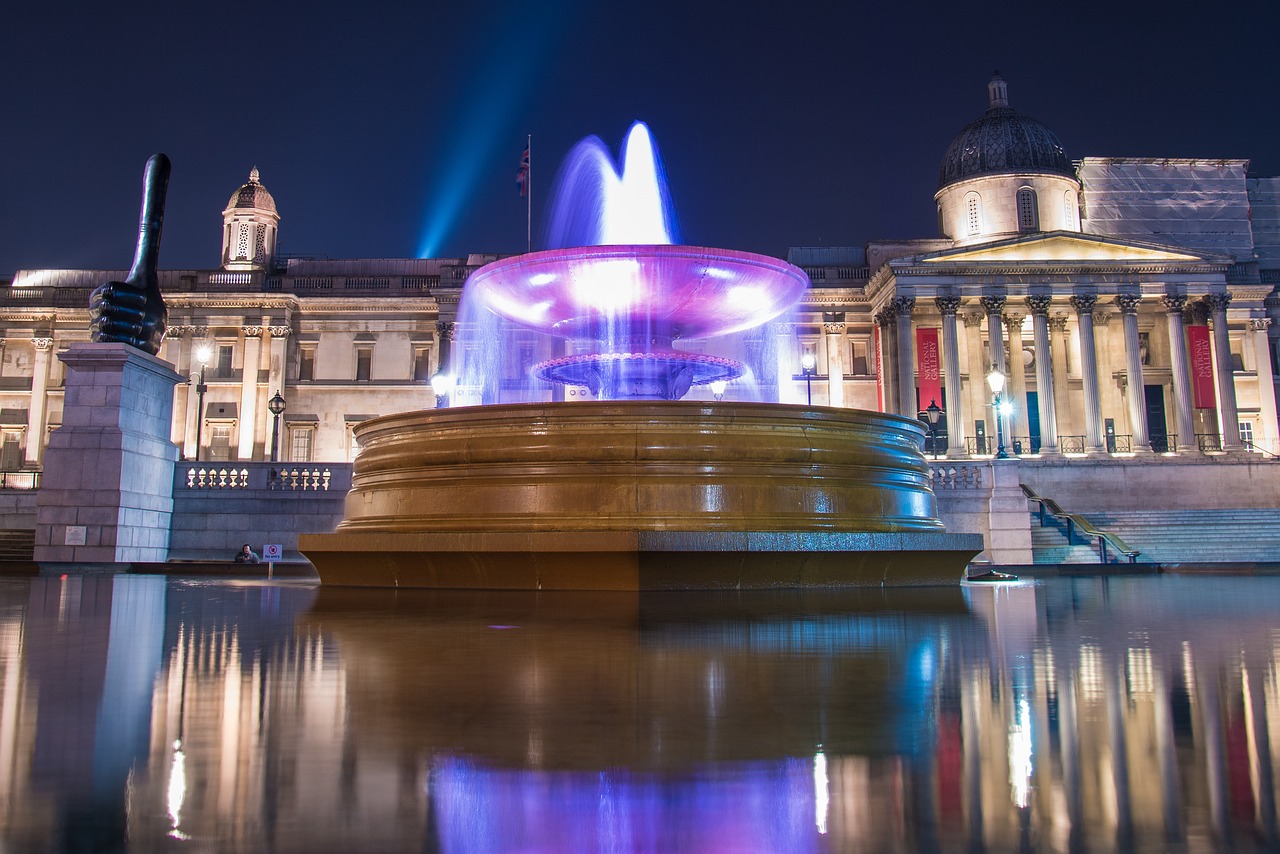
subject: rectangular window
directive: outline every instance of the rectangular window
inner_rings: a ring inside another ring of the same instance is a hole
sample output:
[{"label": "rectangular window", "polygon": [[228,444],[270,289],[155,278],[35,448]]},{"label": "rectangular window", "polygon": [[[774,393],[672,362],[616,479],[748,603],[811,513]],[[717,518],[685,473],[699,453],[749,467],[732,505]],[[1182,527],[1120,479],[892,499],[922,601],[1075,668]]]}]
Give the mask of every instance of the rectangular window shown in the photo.
[{"label": "rectangular window", "polygon": [[219,345],[218,348],[216,368],[217,375],[221,377],[227,377],[232,374],[233,356],[234,349],[232,345]]},{"label": "rectangular window", "polygon": [[310,426],[295,426],[290,429],[290,462],[311,462],[314,429]]},{"label": "rectangular window", "polygon": [[356,370],[355,379],[358,381],[369,381],[371,370],[372,350],[368,348],[358,348],[356,351]]},{"label": "rectangular window", "polygon": [[431,351],[429,347],[415,347],[413,354],[413,379],[416,381],[429,381],[431,376],[430,369],[430,359]]},{"label": "rectangular window", "polygon": [[299,355],[299,368],[298,377],[299,381],[314,381],[315,353],[315,349],[311,347],[300,348]]},{"label": "rectangular window", "polygon": [[231,457],[231,446],[232,424],[216,424],[211,426],[209,433],[210,440],[208,459],[212,461],[229,461]]}]

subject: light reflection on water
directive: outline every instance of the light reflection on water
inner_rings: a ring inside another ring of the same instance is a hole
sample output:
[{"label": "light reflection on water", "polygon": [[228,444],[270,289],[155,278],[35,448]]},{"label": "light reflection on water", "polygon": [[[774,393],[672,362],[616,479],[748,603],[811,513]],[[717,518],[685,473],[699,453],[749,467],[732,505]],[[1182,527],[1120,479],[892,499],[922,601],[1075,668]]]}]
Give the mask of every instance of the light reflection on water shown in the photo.
[{"label": "light reflection on water", "polygon": [[321,590],[302,586],[174,580],[130,575],[0,580],[0,804],[0,850],[209,851],[677,852],[1274,850],[1277,845],[1275,775],[1280,727],[1280,579],[1086,578],[956,589],[764,594],[492,594]]}]

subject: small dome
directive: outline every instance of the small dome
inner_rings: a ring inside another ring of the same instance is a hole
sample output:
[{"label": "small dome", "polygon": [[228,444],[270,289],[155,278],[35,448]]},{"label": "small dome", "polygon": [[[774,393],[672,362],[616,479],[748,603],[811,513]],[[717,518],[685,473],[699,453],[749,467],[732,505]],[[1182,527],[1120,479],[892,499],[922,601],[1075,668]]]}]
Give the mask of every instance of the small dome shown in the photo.
[{"label": "small dome", "polygon": [[965,126],[947,147],[940,169],[939,188],[977,176],[1008,173],[1043,173],[1075,178],[1075,172],[1055,134],[1038,121],[1020,114],[1008,105],[1007,86],[997,72],[988,85],[990,105],[985,115]]},{"label": "small dome", "polygon": [[276,205],[273,198],[263,185],[259,183],[259,171],[255,166],[250,173],[249,181],[238,189],[231,197],[228,204],[228,209],[239,209],[252,208],[263,209],[276,212]]}]

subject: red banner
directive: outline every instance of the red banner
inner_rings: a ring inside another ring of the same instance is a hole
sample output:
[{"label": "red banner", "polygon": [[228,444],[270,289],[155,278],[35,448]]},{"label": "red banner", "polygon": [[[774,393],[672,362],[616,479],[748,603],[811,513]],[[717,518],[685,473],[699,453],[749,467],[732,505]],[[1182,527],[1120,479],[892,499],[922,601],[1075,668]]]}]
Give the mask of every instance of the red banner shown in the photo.
[{"label": "red banner", "polygon": [[940,361],[937,328],[918,327],[916,331],[919,394],[917,405],[917,412],[927,408],[931,402],[936,402],[940,408],[942,404]]},{"label": "red banner", "polygon": [[1193,404],[1195,408],[1210,409],[1215,408],[1214,376],[1209,327],[1202,325],[1191,325],[1186,328],[1190,355],[1192,388],[1193,392]]}]

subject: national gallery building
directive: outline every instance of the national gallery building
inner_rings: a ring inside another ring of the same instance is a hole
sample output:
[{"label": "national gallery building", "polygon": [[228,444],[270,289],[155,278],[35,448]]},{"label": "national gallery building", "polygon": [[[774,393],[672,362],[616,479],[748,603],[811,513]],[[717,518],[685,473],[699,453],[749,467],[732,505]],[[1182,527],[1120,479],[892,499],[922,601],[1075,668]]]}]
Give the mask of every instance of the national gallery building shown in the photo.
[{"label": "national gallery building", "polygon": [[[988,83],[988,109],[958,133],[943,153],[936,194],[939,237],[790,250],[788,260],[808,273],[811,285],[796,312],[748,335],[747,348],[761,356],[756,389],[695,386],[686,399],[756,397],[790,403],[891,411],[914,417],[931,406],[942,410],[930,448],[951,457],[990,457],[1001,440],[1011,454],[1039,457],[1280,452],[1276,388],[1280,292],[1280,178],[1250,177],[1247,160],[1068,156],[1051,130],[1011,107],[1005,83],[998,75]],[[369,418],[395,412],[480,402],[480,392],[462,385],[437,399],[430,378],[451,368],[460,296],[469,274],[498,256],[432,259],[352,260],[281,257],[275,252],[281,214],[255,169],[223,210],[221,265],[215,270],[161,270],[170,328],[160,356],[191,380],[176,391],[172,437],[187,459],[224,460],[347,461],[355,455],[352,427]],[[0,471],[39,470],[49,432],[61,423],[63,368],[55,354],[73,342],[88,340],[88,293],[103,281],[123,279],[124,270],[22,270],[0,285]],[[565,344],[518,332],[500,371],[515,383],[539,361],[564,355]],[[999,397],[1010,404],[999,426],[988,374],[995,368],[1007,379]],[[546,400],[591,396],[585,388],[546,386]],[[274,450],[272,398],[285,401]],[[715,352],[716,342],[689,341],[682,348]]]}]

